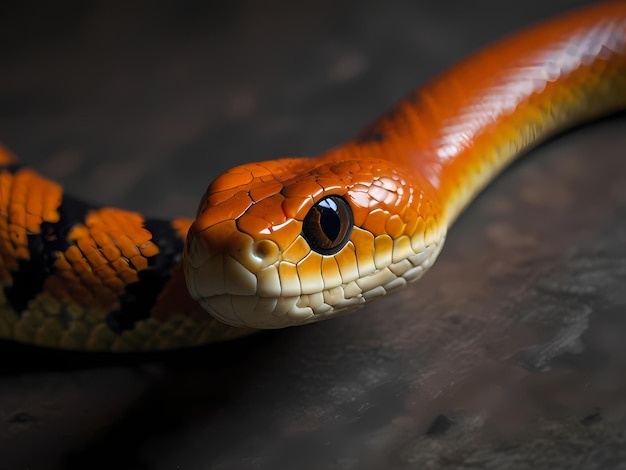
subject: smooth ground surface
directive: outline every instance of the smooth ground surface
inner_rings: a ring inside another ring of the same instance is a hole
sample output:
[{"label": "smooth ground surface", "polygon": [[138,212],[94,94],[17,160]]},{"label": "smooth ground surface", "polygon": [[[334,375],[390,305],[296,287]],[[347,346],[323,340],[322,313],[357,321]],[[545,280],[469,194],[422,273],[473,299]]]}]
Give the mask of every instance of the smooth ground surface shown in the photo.
[{"label": "smooth ground surface", "polygon": [[[188,469],[553,468],[626,468],[626,118],[623,114],[554,139],[514,165],[486,191],[453,228],[437,266],[420,283],[351,316],[303,328],[273,332],[231,344],[166,355],[114,358],[60,354],[0,344],[0,469]],[[315,154],[351,136],[409,90],[479,46],[529,22],[583,2],[530,0],[517,2],[351,2],[263,2],[119,2],[14,5],[3,16],[0,86],[0,139],[29,164],[66,185],[72,193],[90,200],[143,211],[151,215],[193,215],[199,197],[212,177],[233,164],[281,156]]]}]

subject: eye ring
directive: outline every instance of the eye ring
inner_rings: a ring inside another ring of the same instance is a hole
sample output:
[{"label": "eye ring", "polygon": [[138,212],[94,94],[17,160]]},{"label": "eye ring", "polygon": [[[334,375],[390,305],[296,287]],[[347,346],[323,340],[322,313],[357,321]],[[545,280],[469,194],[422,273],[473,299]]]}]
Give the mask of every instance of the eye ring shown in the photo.
[{"label": "eye ring", "polygon": [[342,197],[335,195],[330,195],[319,200],[309,211],[303,220],[302,235],[309,245],[311,249],[320,254],[325,255],[332,255],[338,253],[347,243],[350,237],[354,223],[353,213],[347,201]]}]

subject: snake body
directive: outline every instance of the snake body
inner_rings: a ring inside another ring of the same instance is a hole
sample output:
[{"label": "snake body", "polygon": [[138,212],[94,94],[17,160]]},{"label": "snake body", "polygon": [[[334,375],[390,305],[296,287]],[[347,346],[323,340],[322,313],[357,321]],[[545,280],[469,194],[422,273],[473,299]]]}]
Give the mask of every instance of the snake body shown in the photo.
[{"label": "snake body", "polygon": [[448,227],[486,184],[521,153],[550,136],[578,124],[626,108],[626,1],[595,5],[528,28],[478,52],[409,95],[354,139],[316,158],[280,159],[235,167],[218,177],[208,188],[194,220],[159,221],[119,209],[94,207],[66,195],[59,185],[18,164],[8,150],[0,153],[0,338],[41,346],[90,351],[137,351],[192,346],[242,336],[258,328],[275,328],[308,323],[348,312],[422,277],[442,249]]}]

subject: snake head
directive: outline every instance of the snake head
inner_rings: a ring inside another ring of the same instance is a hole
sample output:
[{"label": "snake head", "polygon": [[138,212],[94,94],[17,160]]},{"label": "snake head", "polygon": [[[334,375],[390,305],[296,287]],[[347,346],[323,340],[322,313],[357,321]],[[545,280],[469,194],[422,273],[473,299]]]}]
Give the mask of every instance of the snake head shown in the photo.
[{"label": "snake head", "polygon": [[277,328],[313,322],[349,311],[421,277],[441,250],[446,230],[438,219],[439,207],[429,183],[380,159],[345,160],[326,156],[315,159],[284,159],[245,165],[233,168],[220,176],[209,186],[187,237],[184,260],[188,289],[207,311],[219,320],[232,325],[259,328]]}]

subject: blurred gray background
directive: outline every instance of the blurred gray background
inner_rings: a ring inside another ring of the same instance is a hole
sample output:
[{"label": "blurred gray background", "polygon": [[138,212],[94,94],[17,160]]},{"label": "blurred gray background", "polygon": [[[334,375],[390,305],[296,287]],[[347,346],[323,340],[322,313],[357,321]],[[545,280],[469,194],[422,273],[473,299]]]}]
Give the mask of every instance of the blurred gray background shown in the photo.
[{"label": "blurred gray background", "polygon": [[[556,138],[517,163],[490,187],[453,227],[439,263],[423,281],[356,314],[308,327],[273,332],[228,344],[162,355],[110,357],[56,353],[0,343],[0,468],[15,469],[176,469],[301,468],[305,469],[450,468],[626,468],[626,289],[626,117],[622,114]],[[121,206],[156,216],[191,216],[208,182],[227,167],[249,161],[319,153],[347,139],[415,87],[475,49],[533,21],[591,1],[360,1],[178,2],[134,1],[15,3],[5,8],[0,36],[0,140],[28,164],[63,183],[71,193],[93,202]]]}]

